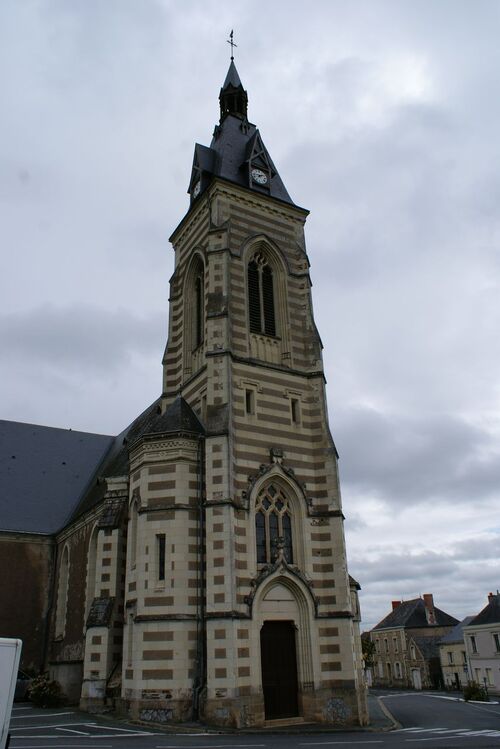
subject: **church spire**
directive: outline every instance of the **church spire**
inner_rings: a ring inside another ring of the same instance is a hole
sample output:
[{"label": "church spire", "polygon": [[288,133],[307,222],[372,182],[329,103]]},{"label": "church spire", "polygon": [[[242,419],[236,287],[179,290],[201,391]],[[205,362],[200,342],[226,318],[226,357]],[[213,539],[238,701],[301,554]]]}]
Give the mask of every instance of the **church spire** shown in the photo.
[{"label": "church spire", "polygon": [[228,114],[235,115],[245,119],[247,118],[247,108],[248,100],[247,93],[243,88],[242,84],[232,57],[230,65],[223,85],[219,94],[220,110],[220,122],[222,122]]}]

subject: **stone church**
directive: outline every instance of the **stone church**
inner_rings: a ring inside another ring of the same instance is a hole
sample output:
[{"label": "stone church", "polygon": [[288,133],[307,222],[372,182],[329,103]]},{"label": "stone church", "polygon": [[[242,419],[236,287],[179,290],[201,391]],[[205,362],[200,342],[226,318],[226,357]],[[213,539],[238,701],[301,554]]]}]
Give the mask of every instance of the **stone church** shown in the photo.
[{"label": "stone church", "polygon": [[69,698],[90,711],[112,706],[137,718],[162,722],[201,719],[213,724],[243,727],[290,719],[347,725],[367,723],[359,630],[358,584],[348,575],[336,449],[328,425],[321,342],[313,317],[304,227],[308,211],[293,203],[256,126],[247,118],[247,96],[232,60],[219,97],[221,115],[209,147],[196,144],[189,186],[189,209],[171,236],[176,265],[170,284],[168,339],[163,360],[163,385],[160,397],[117,437],[0,421],[0,564],[11,571],[0,583],[0,636],[20,636],[24,641],[24,666],[46,670],[61,683]]}]

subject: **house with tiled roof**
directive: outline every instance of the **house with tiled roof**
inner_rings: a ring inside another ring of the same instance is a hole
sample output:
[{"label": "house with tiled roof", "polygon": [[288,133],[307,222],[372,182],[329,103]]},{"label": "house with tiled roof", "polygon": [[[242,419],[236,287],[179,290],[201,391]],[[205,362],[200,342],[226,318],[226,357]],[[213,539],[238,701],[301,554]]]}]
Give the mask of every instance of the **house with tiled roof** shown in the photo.
[{"label": "house with tiled roof", "polygon": [[455,689],[459,690],[464,688],[469,680],[468,664],[464,639],[464,627],[468,625],[474,616],[467,616],[439,641],[439,653],[444,684],[447,689]]},{"label": "house with tiled roof", "polygon": [[497,594],[489,593],[487,605],[464,627],[464,637],[469,667],[470,678],[488,690],[490,694],[500,695],[500,594],[497,590]]},{"label": "house with tiled roof", "polygon": [[459,621],[435,606],[432,594],[425,594],[421,597],[407,601],[392,601],[392,611],[371,630],[370,636],[375,645],[373,673],[373,685],[405,688],[412,687],[416,689],[439,687],[443,682],[439,658],[439,642]]}]

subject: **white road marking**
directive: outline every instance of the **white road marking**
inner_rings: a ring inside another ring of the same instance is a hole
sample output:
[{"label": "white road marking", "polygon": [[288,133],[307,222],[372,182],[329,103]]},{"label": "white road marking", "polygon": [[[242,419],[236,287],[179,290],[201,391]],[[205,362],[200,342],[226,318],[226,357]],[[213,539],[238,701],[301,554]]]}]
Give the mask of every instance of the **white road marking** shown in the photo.
[{"label": "white road marking", "polygon": [[339,741],[317,742],[310,742],[298,744],[301,746],[305,746],[334,745],[343,745],[350,744],[348,745],[361,744],[379,744],[383,743],[382,740],[351,740],[347,741]]},{"label": "white road marking", "polygon": [[[101,738],[105,739],[112,738],[119,738],[123,739],[128,738],[133,738],[136,736],[151,735],[151,733],[138,733],[136,734],[89,734],[88,738],[91,741],[96,738]],[[61,734],[51,735],[41,734],[43,735],[34,735],[18,736],[12,737],[12,740],[29,739],[56,739],[67,738],[60,735]],[[94,748],[98,745],[91,744],[86,744],[85,746]],[[179,749],[186,749],[185,745]],[[110,747],[110,744],[106,744],[105,747]],[[23,744],[22,749],[26,749]],[[45,749],[49,749],[47,746]],[[76,746],[72,744],[71,746]]]},{"label": "white road marking", "polygon": [[62,731],[63,731],[71,733],[78,734],[86,736],[91,736],[90,732],[79,731],[75,729],[67,728],[58,728],[55,730]]},{"label": "white road marking", "polygon": [[[102,725],[97,726],[102,730],[109,730],[122,731],[128,733],[132,733],[136,735],[153,735],[153,732],[144,732],[146,731],[138,732],[137,730],[133,729],[127,729],[114,726],[109,727]],[[94,724],[92,725],[96,725],[98,724]]]},{"label": "white road marking", "polygon": [[[76,744],[72,743],[67,745],[58,743],[56,746],[57,749],[89,749],[90,745],[94,749],[112,749],[113,745],[108,743],[100,745],[90,744]],[[21,749],[50,749],[47,744],[41,744],[39,745],[23,745]],[[61,736],[56,738],[62,738]]]},{"label": "white road marking", "polygon": [[68,712],[48,713],[40,713],[29,716],[25,715],[21,716],[14,716],[10,719],[14,719],[22,720],[39,718],[44,717],[55,717],[63,715],[71,715],[75,714],[74,711],[66,711]]},{"label": "white road marking", "polygon": [[87,723],[83,721],[79,721],[81,722],[73,723],[54,724],[46,725],[43,724],[29,727],[27,726],[9,729],[12,731],[32,730],[53,728],[88,725],[93,726],[97,724],[95,722],[91,722]]},{"label": "white road marking", "polygon": [[[198,745],[190,746],[189,749],[234,749],[240,749],[244,747],[250,748],[251,747],[265,747],[266,744],[233,744],[225,743],[227,744],[216,745],[212,744],[208,745]],[[182,745],[165,745],[157,746],[156,749],[186,749],[186,744]],[[190,734],[191,736],[197,734]]]},{"label": "white road marking", "polygon": [[17,706],[12,708],[13,711],[27,710],[31,711],[35,709],[32,706],[20,707]]}]

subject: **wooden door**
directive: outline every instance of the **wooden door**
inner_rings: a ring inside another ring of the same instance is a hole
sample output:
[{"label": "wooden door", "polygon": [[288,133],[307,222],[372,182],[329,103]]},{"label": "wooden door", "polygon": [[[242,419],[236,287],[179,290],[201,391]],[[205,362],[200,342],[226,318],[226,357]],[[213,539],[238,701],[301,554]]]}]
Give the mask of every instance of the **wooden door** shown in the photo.
[{"label": "wooden door", "polygon": [[266,621],[261,630],[261,652],[262,678],[266,720],[290,717],[298,716],[298,690],[297,667],[295,636],[295,627],[292,621]]}]

